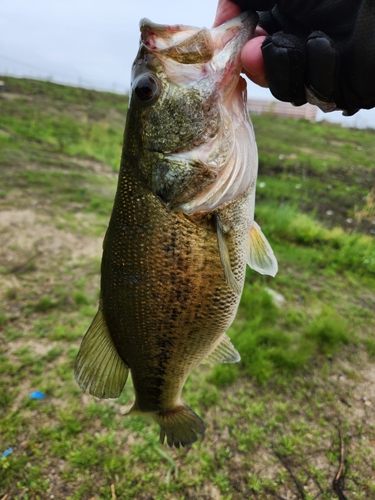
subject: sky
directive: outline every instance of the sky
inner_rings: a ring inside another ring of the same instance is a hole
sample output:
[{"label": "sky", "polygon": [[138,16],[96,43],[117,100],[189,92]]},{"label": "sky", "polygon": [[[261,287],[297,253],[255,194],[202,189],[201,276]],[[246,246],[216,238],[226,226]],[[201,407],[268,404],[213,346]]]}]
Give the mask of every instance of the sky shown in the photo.
[{"label": "sky", "polygon": [[[21,77],[29,77],[101,90],[120,92],[128,92],[130,85],[130,69],[138,49],[139,37],[139,20],[144,17],[161,24],[182,24],[211,27],[215,15],[217,0],[140,0],[0,0],[0,74]],[[352,117],[342,117],[340,112],[325,114],[319,111],[318,118],[342,123],[347,126],[362,127],[375,127],[375,109],[368,111],[363,110]],[[270,92],[251,83],[248,87],[248,93],[251,98],[272,99]]]}]

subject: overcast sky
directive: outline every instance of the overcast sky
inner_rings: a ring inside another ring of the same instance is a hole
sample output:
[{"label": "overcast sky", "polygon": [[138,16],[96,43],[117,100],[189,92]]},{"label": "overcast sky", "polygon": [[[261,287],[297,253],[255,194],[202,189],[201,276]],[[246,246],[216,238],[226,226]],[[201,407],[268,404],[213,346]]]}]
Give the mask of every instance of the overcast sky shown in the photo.
[{"label": "overcast sky", "polygon": [[[162,24],[185,24],[211,27],[214,18],[217,0],[120,0],[0,0],[0,74],[38,78],[103,90],[122,92],[129,90],[131,65],[137,52],[139,37],[139,20],[145,17]],[[350,118],[343,119],[340,112],[326,114],[320,113],[318,117],[343,122],[349,126],[375,126],[375,110],[363,111]],[[249,84],[249,93],[250,97],[273,98],[268,90]]]}]

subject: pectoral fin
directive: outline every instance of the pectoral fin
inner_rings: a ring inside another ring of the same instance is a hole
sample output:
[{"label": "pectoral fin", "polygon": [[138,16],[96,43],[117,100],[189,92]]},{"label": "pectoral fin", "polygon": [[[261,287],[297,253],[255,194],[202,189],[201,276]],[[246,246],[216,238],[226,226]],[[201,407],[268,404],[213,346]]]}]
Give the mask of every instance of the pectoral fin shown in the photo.
[{"label": "pectoral fin", "polygon": [[241,292],[241,287],[236,278],[233,272],[231,267],[230,256],[227,241],[227,237],[225,233],[228,233],[229,230],[224,227],[218,215],[216,215],[216,228],[218,245],[220,257],[221,262],[223,267],[225,278],[228,284],[232,290],[238,294],[242,293]]},{"label": "pectoral fin", "polygon": [[233,363],[239,362],[241,358],[239,354],[232,344],[227,334],[224,334],[219,340],[219,342],[215,345],[211,351],[206,357],[203,362],[208,364]]},{"label": "pectoral fin", "polygon": [[99,398],[115,398],[119,396],[126,382],[129,370],[118,354],[111,337],[102,312],[100,307],[81,344],[75,363],[75,378],[82,389]]},{"label": "pectoral fin", "polygon": [[249,233],[248,244],[248,255],[247,264],[253,269],[261,274],[266,275],[275,276],[278,270],[277,260],[271,247],[258,224],[254,221]]}]

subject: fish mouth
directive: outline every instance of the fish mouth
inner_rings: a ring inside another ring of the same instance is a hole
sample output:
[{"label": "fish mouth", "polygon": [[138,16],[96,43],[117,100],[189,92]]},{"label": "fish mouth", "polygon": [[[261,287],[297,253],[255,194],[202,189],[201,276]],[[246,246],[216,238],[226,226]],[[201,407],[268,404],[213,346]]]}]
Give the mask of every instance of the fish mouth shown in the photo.
[{"label": "fish mouth", "polygon": [[241,51],[246,42],[253,37],[258,18],[256,12],[243,12],[238,16],[213,29],[199,28],[182,25],[176,25],[170,26],[153,23],[147,19],[140,20],[141,42],[141,48],[157,57],[162,64],[169,81],[178,84],[185,85],[191,82],[196,82],[209,76],[213,80],[218,91],[229,95],[238,82],[238,77],[241,71]]}]

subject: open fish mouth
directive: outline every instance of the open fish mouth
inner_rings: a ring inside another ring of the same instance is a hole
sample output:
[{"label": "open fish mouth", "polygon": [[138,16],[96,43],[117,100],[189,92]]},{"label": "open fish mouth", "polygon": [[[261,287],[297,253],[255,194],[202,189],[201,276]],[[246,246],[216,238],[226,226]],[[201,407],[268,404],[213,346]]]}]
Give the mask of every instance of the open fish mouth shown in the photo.
[{"label": "open fish mouth", "polygon": [[215,76],[216,89],[229,95],[237,84],[241,66],[240,56],[242,48],[248,40],[253,37],[258,18],[256,13],[245,12],[240,15],[213,29],[199,28],[182,25],[175,25],[171,26],[156,24],[147,19],[140,20],[141,43],[148,52],[154,55],[162,62],[169,81],[178,84],[186,84],[199,81],[198,73],[201,72],[201,78],[205,78],[209,74]]}]

